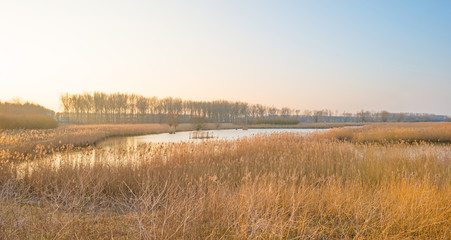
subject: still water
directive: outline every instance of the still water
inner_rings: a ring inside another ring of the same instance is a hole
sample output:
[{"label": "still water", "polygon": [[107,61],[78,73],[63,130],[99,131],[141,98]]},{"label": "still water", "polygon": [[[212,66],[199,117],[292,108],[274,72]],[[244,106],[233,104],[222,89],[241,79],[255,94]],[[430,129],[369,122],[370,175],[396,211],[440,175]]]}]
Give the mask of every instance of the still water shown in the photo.
[{"label": "still water", "polygon": [[[198,142],[206,139],[195,139],[191,138],[195,132],[193,131],[188,131],[186,132],[177,132],[173,134],[166,133],[158,134],[145,135],[141,136],[121,137],[115,137],[107,139],[97,144],[98,147],[116,148],[117,147],[134,147],[146,143],[165,143],[188,142]],[[326,129],[250,129],[246,130],[238,129],[230,129],[228,130],[218,130],[202,131],[199,133],[207,133],[213,138],[208,138],[208,140],[233,140],[242,138],[249,137],[259,134],[284,133],[284,132],[303,133],[309,133],[317,131],[322,131]]]}]

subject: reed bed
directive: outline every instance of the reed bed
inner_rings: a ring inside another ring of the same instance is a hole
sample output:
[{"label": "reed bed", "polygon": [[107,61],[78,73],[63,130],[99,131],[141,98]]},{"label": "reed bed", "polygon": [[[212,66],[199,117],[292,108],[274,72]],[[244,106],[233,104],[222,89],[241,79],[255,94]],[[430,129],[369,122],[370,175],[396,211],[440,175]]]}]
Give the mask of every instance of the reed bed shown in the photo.
[{"label": "reed bed", "polygon": [[410,143],[423,141],[427,142],[444,143],[451,143],[451,123],[447,122],[441,122],[439,123],[378,123],[366,125],[360,128],[338,128],[320,134],[324,137],[333,138],[340,140],[346,140],[354,142],[376,142],[381,143],[405,141]]},{"label": "reed bed", "polygon": [[346,142],[312,135],[306,136],[286,133],[259,136],[233,141],[206,141],[201,143],[147,144],[132,148],[110,150],[86,148],[73,155],[73,150],[61,151],[51,157],[40,160],[39,164],[4,165],[0,186],[0,239],[48,238],[63,239],[98,239],[102,238],[129,239],[326,239],[334,238],[386,239],[450,239],[451,232],[451,146],[426,143],[411,144],[404,142],[387,144]]},{"label": "reed bed", "polygon": [[345,122],[329,122],[307,123],[303,123],[305,122],[293,125],[270,124],[255,124],[249,125],[246,127],[251,128],[286,128],[307,129],[326,129],[333,128],[352,127],[358,127],[370,124],[372,123],[367,123]]}]

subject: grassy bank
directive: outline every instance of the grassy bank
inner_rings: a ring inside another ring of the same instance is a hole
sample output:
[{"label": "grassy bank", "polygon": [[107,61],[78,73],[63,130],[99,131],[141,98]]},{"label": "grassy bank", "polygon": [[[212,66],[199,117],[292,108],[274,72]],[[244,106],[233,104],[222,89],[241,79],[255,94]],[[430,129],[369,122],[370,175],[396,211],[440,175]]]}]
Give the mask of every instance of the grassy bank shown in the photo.
[{"label": "grassy bank", "polygon": [[248,125],[248,128],[257,128],[255,129],[262,128],[284,128],[305,129],[326,129],[331,128],[352,127],[358,127],[366,125],[371,123],[338,123],[330,122],[332,123],[301,123],[292,125],[290,124],[286,125],[280,124],[260,124]]},{"label": "grassy bank", "polygon": [[410,143],[422,141],[440,143],[451,143],[451,123],[447,122],[443,122],[441,123],[377,123],[363,126],[362,128],[345,128],[333,129],[330,131],[320,133],[320,135],[325,137],[355,142],[374,142],[381,143],[405,141]]},{"label": "grassy bank", "polygon": [[24,171],[19,178],[15,167],[4,165],[0,186],[0,239],[48,238],[65,239],[69,238],[90,239],[106,238],[123,239],[209,239],[232,238],[246,239],[291,238],[310,239],[339,238],[379,239],[383,238],[400,239],[420,238],[427,239],[448,239],[451,233],[451,149],[450,145],[413,144],[401,143],[382,145],[371,143],[355,143],[322,138],[315,135],[278,134],[231,141],[214,141],[158,145],[146,144],[135,149],[119,150],[83,150],[82,159],[76,163],[68,154],[55,166],[56,159],[41,160],[38,167]]}]

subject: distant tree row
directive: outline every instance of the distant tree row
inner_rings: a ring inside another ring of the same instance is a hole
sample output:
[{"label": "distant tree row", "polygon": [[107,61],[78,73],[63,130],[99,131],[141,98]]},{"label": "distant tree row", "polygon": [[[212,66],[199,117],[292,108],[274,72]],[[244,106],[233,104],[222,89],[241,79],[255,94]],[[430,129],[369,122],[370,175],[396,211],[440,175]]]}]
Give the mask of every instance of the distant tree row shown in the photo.
[{"label": "distant tree row", "polygon": [[263,118],[289,117],[298,111],[288,108],[281,108],[269,107],[258,104],[254,105],[242,102],[233,102],[224,100],[210,101],[194,101],[171,97],[160,99],[156,97],[145,97],[140,95],[132,94],[118,93],[108,94],[100,92],[93,93],[73,94],[64,94],[60,96],[61,105],[63,112],[58,116],[61,121],[85,123],[119,123],[132,122],[136,123],[149,122],[155,122],[159,123],[166,122],[189,122],[193,119],[202,119],[206,122],[214,122],[221,123],[226,122],[247,121],[248,119]]},{"label": "distant tree row", "polygon": [[120,93],[107,94],[102,92],[94,92],[95,93],[71,94],[67,93],[60,96],[62,113],[57,114],[58,120],[62,122],[83,123],[162,123],[177,124],[181,122],[212,122],[216,123],[233,122],[246,122],[256,119],[296,119],[302,122],[386,122],[419,121],[444,121],[447,116],[428,114],[406,113],[391,113],[386,111],[374,112],[362,110],[355,113],[332,111],[327,109],[319,110],[306,110],[302,112],[295,109],[270,107],[259,104],[252,104],[241,102],[235,102],[223,100],[211,101],[194,101],[168,97],[169,98],[145,97],[140,95]]},{"label": "distant tree row", "polygon": [[443,115],[439,115],[422,113],[393,113],[386,111],[370,111],[362,110],[355,113],[351,113],[347,112],[340,113],[337,111],[333,112],[330,110],[324,109],[326,110],[316,110],[312,111],[308,110],[304,111],[303,115],[299,116],[301,122],[435,122],[446,121],[447,116]]}]

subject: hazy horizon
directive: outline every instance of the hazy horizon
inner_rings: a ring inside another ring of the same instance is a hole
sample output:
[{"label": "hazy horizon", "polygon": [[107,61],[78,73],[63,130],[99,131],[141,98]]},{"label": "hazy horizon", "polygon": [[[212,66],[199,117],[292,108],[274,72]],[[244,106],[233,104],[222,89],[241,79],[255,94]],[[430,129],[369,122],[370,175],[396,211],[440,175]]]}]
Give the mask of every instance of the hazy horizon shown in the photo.
[{"label": "hazy horizon", "polygon": [[451,1],[399,1],[357,2],[353,1],[293,2],[271,2],[267,1],[249,2],[230,1],[224,2],[196,1],[192,2],[176,1],[155,2],[139,1],[116,2],[108,1],[79,1],[71,3],[58,1],[1,1],[0,6],[0,31],[4,37],[0,37],[0,101],[6,101],[16,97],[39,104],[59,112],[59,96],[64,93],[78,93],[100,91],[108,93],[120,92],[159,97],[174,97],[190,100],[216,100],[220,99],[304,110],[328,109],[355,113],[360,110],[429,113],[451,115],[451,15]]}]

